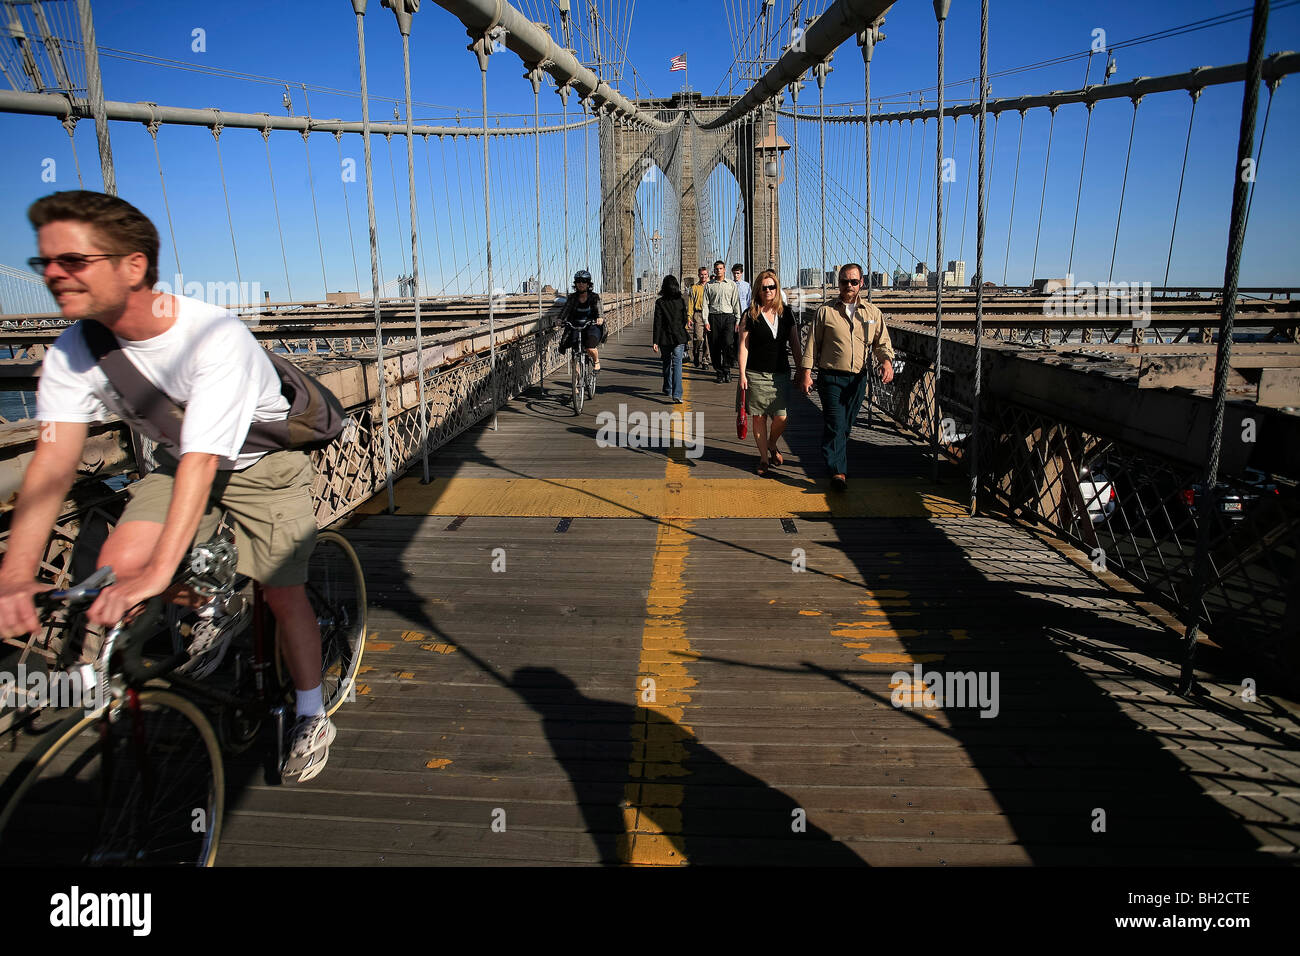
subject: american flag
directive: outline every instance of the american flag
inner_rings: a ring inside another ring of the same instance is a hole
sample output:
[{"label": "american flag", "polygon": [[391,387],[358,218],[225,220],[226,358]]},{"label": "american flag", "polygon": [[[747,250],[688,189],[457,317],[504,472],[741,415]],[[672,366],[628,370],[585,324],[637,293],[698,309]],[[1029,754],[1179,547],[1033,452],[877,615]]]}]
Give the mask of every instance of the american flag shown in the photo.
[{"label": "american flag", "polygon": [[687,70],[687,56],[684,52],[683,54],[673,57],[670,62],[670,72],[681,71]]}]

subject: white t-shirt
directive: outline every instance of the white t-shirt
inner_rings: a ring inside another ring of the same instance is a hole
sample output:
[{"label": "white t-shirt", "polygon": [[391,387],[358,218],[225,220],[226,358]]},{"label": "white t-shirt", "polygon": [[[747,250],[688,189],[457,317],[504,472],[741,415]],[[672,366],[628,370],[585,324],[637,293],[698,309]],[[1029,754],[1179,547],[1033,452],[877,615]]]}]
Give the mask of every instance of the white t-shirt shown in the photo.
[{"label": "white t-shirt", "polygon": [[[239,319],[224,309],[177,295],[177,317],[170,330],[140,342],[116,338],[122,351],[148,381],[185,408],[180,449],[163,445],[176,458],[191,451],[218,455],[222,470],[240,470],[256,462],[263,453],[238,454],[252,423],[286,419],[290,406],[281,392],[281,381],[265,351]],[[44,359],[36,404],[38,421],[89,422],[106,420],[110,414],[122,415],[121,400],[94,359],[79,322],[59,335]]]}]

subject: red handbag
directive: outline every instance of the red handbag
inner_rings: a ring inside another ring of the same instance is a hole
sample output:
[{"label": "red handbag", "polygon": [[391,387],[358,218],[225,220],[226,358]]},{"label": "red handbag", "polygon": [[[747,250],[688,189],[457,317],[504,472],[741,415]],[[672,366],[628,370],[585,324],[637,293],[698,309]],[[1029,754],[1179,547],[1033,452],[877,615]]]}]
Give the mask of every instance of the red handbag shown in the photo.
[{"label": "red handbag", "polygon": [[737,412],[736,427],[738,438],[743,440],[747,437],[748,429],[748,415],[746,411],[746,389],[742,388],[739,391],[739,407]]}]

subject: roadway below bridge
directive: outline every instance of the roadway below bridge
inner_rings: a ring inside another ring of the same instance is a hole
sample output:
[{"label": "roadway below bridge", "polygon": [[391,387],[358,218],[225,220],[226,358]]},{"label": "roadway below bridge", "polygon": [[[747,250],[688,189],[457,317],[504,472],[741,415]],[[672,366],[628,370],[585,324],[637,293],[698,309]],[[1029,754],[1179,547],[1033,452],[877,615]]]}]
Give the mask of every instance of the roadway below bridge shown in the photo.
[{"label": "roadway below bridge", "polygon": [[[259,767],[231,762],[221,864],[869,864],[873,865],[1287,863],[1296,861],[1300,782],[1294,721],[1264,702],[1244,703],[1209,644],[1199,659],[1209,696],[1192,703],[1169,693],[1176,633],[1138,597],[1055,541],[1016,523],[964,515],[961,483],[932,483],[925,452],[880,417],[854,429],[848,494],[829,494],[819,459],[820,413],[812,400],[793,400],[784,466],[764,479],[754,474],[755,448],[734,434],[735,388],[688,368],[684,405],[667,405],[644,323],[605,346],[598,395],[575,417],[562,369],[500,410],[497,429],[477,425],[432,455],[433,482],[398,481],[393,515],[381,494],[347,528],[368,574],[372,619],[357,699],[335,715],[339,730],[325,773],[301,788],[263,787]],[[628,447],[639,414],[685,413],[700,446]],[[598,442],[601,424],[612,420],[614,443]]]}]

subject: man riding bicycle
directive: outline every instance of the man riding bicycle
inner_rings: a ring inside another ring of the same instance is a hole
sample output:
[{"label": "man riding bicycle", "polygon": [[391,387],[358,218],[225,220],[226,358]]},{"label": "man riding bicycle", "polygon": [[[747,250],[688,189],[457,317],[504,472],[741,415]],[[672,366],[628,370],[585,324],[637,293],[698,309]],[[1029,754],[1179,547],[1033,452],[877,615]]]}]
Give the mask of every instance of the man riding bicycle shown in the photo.
[{"label": "man riding bicycle", "polygon": [[574,277],[574,292],[567,297],[561,313],[561,320],[566,327],[560,348],[561,352],[578,347],[579,340],[592,360],[594,371],[600,371],[598,346],[603,339],[603,327],[604,323],[599,296],[591,290],[592,278],[588,270],[579,270]]},{"label": "man riding bicycle", "polygon": [[[210,537],[223,509],[233,521],[240,573],[259,581],[277,623],[280,646],[296,687],[297,714],[283,776],[308,781],[323,769],[336,730],[324,711],[321,687],[321,636],[304,586],[316,531],[311,489],[314,469],[303,451],[243,452],[251,424],[285,420],[290,409],[269,356],[236,315],[197,300],[155,292],[159,238],[153,223],[133,206],[115,197],[82,190],[47,195],[30,206],[27,216],[37,232],[39,256],[28,261],[41,274],[65,318],[81,320],[61,334],[45,356],[37,399],[37,419],[45,423],[15,505],[7,551],[0,569],[0,635],[14,638],[40,628],[32,595],[49,588],[35,580],[53,525],[76,475],[90,423],[117,414],[135,426],[147,425],[110,383],[88,335],[103,331],[86,324],[92,320],[109,329],[117,347],[152,387],[184,408],[179,447],[163,438],[157,452],[158,468],[129,487],[130,501],[99,553],[98,565],[113,567],[117,582],[105,589],[87,612],[89,623],[112,627],[136,604],[168,591],[194,540]],[[211,604],[201,609],[190,652],[209,664],[223,655],[239,622],[237,612]]]}]

